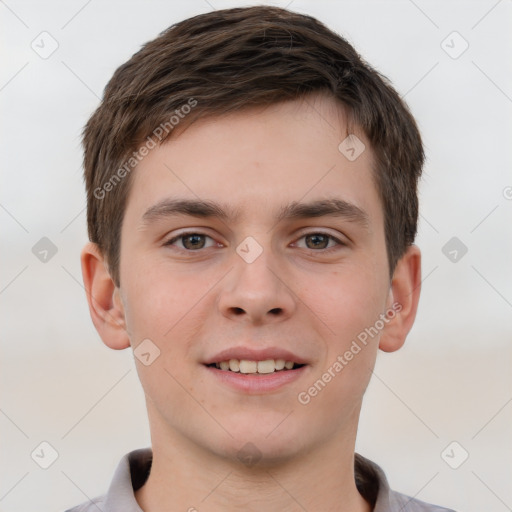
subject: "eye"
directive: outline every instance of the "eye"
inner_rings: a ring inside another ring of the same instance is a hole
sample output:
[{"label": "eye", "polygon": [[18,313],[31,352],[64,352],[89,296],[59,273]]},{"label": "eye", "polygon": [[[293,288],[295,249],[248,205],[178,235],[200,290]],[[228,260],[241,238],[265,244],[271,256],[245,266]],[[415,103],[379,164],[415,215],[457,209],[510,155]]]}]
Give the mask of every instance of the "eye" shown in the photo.
[{"label": "eye", "polygon": [[[339,246],[343,246],[347,245],[334,236],[327,233],[321,232],[315,232],[313,233],[308,233],[301,236],[299,240],[305,239],[306,249],[317,249],[325,252],[329,252],[332,250],[336,250]],[[334,241],[336,245],[328,247],[328,245],[330,241]]]},{"label": "eye", "polygon": [[182,246],[177,248],[185,250],[195,250],[202,249],[206,247],[206,239],[210,239],[214,242],[212,238],[205,234],[197,232],[186,232],[180,234],[165,242],[164,246],[172,246],[177,240],[181,241]]}]

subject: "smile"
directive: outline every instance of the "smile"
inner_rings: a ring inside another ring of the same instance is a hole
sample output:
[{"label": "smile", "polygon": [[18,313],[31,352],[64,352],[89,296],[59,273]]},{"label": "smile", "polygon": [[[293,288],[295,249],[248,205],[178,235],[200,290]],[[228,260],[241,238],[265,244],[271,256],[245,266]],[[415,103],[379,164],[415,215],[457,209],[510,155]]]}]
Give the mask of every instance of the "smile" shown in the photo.
[{"label": "smile", "polygon": [[223,371],[227,371],[244,374],[268,374],[283,371],[297,369],[305,365],[302,364],[295,363],[292,361],[286,361],[283,359],[270,359],[259,361],[241,359],[232,359],[210,364],[206,366],[219,369]]}]

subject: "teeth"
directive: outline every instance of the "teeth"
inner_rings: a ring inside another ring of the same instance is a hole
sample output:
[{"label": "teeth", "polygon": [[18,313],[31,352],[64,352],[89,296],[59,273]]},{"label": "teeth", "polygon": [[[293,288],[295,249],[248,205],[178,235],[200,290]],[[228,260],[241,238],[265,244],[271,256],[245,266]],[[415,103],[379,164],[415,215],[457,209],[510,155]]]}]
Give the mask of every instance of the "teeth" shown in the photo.
[{"label": "teeth", "polygon": [[275,370],[275,364],[274,360],[270,359],[271,360],[259,361],[257,364],[257,369],[258,373],[264,373],[262,374],[269,373],[273,373]]},{"label": "teeth", "polygon": [[216,368],[227,371],[239,372],[245,374],[267,374],[286,369],[287,370],[291,370],[294,366],[294,361],[286,361],[282,359],[270,359],[262,361],[241,360],[233,359],[228,360],[215,363]]},{"label": "teeth", "polygon": [[278,360],[275,360],[275,369],[278,370],[282,370],[285,366],[285,360],[280,359],[276,359]]},{"label": "teeth", "polygon": [[240,360],[239,366],[240,372],[245,374],[252,373],[257,373],[257,361]]}]

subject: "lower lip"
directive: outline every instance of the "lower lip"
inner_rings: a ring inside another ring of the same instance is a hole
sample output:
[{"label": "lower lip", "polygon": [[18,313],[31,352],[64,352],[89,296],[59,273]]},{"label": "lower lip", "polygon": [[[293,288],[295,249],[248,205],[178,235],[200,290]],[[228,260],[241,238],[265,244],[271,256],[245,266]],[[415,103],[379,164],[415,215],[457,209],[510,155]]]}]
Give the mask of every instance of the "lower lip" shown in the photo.
[{"label": "lower lip", "polygon": [[280,371],[268,374],[244,374],[237,372],[228,371],[206,366],[205,367],[213,376],[232,388],[251,394],[257,394],[269,392],[277,390],[288,384],[293,382],[300,378],[307,370],[308,366],[305,365],[297,369]]}]

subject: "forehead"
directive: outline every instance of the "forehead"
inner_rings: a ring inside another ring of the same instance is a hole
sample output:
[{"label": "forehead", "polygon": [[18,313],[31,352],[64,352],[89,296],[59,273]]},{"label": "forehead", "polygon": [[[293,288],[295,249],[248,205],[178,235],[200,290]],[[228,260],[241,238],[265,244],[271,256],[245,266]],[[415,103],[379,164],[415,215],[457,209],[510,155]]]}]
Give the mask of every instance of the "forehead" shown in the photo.
[{"label": "forehead", "polygon": [[373,179],[373,155],[365,136],[359,131],[346,142],[349,134],[345,110],[333,99],[323,96],[311,96],[302,99],[249,109],[222,116],[200,119],[170,137],[164,144],[151,150],[135,169],[126,213],[134,221],[148,220],[148,210],[155,210],[170,197],[207,202],[224,205],[223,211],[240,221],[254,214],[262,218],[269,214],[276,220],[292,204],[332,199],[353,205],[375,223],[381,218],[380,203]]}]

